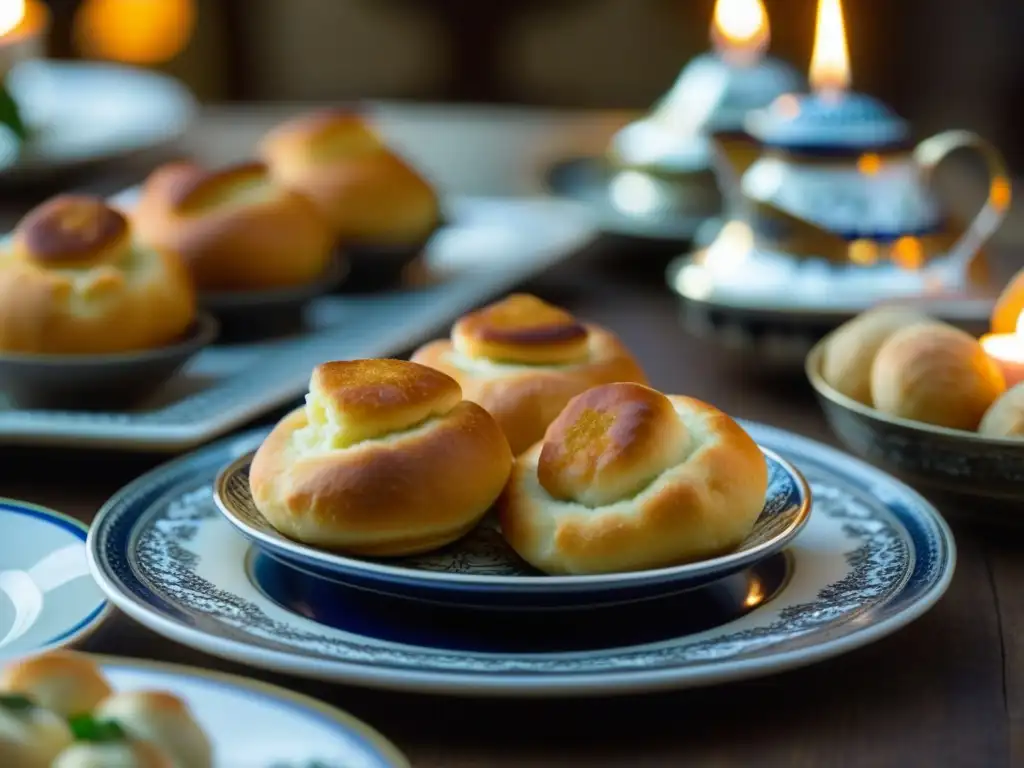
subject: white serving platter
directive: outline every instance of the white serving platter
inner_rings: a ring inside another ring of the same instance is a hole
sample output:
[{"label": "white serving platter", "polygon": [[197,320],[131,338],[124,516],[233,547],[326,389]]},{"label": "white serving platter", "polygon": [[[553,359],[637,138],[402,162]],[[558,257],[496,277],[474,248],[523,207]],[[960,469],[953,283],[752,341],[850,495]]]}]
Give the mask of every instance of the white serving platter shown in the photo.
[{"label": "white serving platter", "polygon": [[[449,223],[432,238],[425,254],[434,282],[427,287],[362,295],[337,295],[316,299],[309,311],[309,329],[301,335],[242,345],[216,345],[201,352],[151,399],[129,412],[18,410],[0,400],[0,444],[99,448],[146,452],[170,452],[191,449],[298,398],[305,392],[312,367],[327,360],[381,357],[397,354],[437,334],[447,333],[447,326],[460,315],[549,268],[590,243],[598,233],[585,209],[573,203],[545,198],[453,197],[444,200]],[[130,208],[138,192],[132,188],[112,198],[115,204]]]}]

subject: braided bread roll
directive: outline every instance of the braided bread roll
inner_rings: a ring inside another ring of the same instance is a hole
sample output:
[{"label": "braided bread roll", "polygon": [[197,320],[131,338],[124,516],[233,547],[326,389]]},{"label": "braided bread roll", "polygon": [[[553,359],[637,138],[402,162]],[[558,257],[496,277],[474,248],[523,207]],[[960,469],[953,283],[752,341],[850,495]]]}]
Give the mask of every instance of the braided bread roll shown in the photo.
[{"label": "braided bread roll", "polygon": [[150,246],[177,256],[186,264],[199,291],[231,291],[272,289],[312,283],[324,274],[332,257],[333,243],[329,227],[308,199],[275,183],[262,163],[244,163],[209,172],[191,163],[172,163],[155,170],[147,180],[132,216],[141,240]]},{"label": "braided bread roll", "polygon": [[499,506],[502,534],[523,559],[548,574],[590,574],[644,570],[708,558],[734,549],[746,538],[763,509],[768,480],[767,462],[754,440],[729,416],[706,403],[687,397],[665,395],[636,383],[616,383],[593,388],[574,398],[546,431],[544,439],[520,456]]},{"label": "braided bread roll", "polygon": [[324,363],[313,371],[306,406],[287,415],[259,447],[250,469],[250,484],[254,502],[267,521],[282,534],[308,544],[359,555],[390,556],[430,551],[457,539],[474,527],[499,495],[511,471],[512,457],[507,442],[493,418],[479,406],[463,400],[459,384],[448,376],[415,363],[393,360],[361,360]]},{"label": "braided bread roll", "polygon": [[139,245],[125,216],[98,198],[79,195],[61,195],[46,202],[27,214],[16,227],[10,247],[0,254],[0,351],[43,354],[110,354],[154,348],[173,343],[185,334],[197,315],[195,294],[186,271],[175,257]]},{"label": "braided bread roll", "polygon": [[542,438],[547,427],[573,397],[596,385],[621,381],[646,383],[646,378],[638,363],[614,334],[596,325],[580,323],[569,313],[528,294],[513,294],[501,301],[462,317],[452,328],[451,338],[428,343],[415,352],[411,359],[450,375],[459,382],[467,399],[479,404],[492,414],[501,426],[514,453],[518,455]]},{"label": "braided bread roll", "polygon": [[408,164],[391,150],[360,116],[346,112],[328,110],[301,116],[281,125],[266,136],[260,146],[260,154],[280,183],[300,192],[314,202],[342,242],[381,245],[409,244],[422,241],[436,228],[440,217],[439,202],[432,186]]}]

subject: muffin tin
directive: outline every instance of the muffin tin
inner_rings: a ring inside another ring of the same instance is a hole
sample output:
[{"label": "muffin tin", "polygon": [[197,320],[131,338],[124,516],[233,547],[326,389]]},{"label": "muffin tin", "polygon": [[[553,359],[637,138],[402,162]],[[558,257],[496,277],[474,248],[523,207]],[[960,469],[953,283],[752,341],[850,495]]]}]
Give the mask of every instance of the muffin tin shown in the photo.
[{"label": "muffin tin", "polygon": [[[443,201],[447,224],[428,241],[418,284],[391,291],[354,295],[321,296],[305,304],[300,328],[285,335],[239,343],[216,344],[205,348],[157,391],[133,408],[101,411],[16,410],[0,398],[0,443],[97,447],[141,451],[176,451],[194,447],[302,396],[311,369],[323,360],[386,356],[401,353],[446,327],[452,320],[486,300],[547,269],[591,242],[597,234],[585,209],[570,202],[546,199],[452,197]],[[130,208],[138,197],[137,187],[113,197],[114,205]]]}]

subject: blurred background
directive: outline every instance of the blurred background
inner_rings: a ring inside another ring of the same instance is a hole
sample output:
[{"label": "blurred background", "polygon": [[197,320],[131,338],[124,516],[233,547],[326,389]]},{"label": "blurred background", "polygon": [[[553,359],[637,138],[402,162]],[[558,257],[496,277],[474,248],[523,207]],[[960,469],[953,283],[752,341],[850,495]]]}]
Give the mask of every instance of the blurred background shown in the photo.
[{"label": "blurred background", "polygon": [[[594,108],[644,109],[664,91],[687,59],[707,48],[713,0],[520,0],[501,2],[474,0],[47,0],[53,19],[48,51],[52,57],[109,60],[156,68],[182,79],[202,102],[305,102],[362,98]],[[958,127],[976,130],[1000,145],[1016,172],[1024,170],[1024,2],[1017,0],[858,0],[845,4],[855,88],[881,97],[910,120],[921,137],[940,129]],[[810,0],[766,0],[772,27],[772,51],[805,72],[813,39],[815,3]]]}]

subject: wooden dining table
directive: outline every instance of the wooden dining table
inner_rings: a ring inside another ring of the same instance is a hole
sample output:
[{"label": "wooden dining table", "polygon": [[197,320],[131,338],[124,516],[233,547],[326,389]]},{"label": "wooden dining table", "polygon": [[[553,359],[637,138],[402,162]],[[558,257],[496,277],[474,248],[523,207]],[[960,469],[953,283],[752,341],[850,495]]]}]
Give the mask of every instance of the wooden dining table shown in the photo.
[{"label": "wooden dining table", "polygon": [[[375,691],[273,674],[209,656],[165,639],[117,612],[82,646],[89,651],[196,665],[269,681],[329,702],[372,724],[398,745],[417,768],[509,768],[751,766],[894,768],[958,766],[988,768],[1024,765],[1024,536],[1014,529],[989,530],[970,524],[970,508],[946,509],[958,544],[957,570],[949,591],[931,611],[894,635],[824,663],[747,682],[644,696],[581,699],[493,700]],[[622,243],[601,240],[522,287],[565,306],[579,316],[612,327],[641,360],[655,388],[705,399],[737,417],[763,422],[835,445],[807,384],[799,375],[761,375],[711,342],[691,337],[679,325],[679,306],[643,249],[622,251]],[[597,150],[627,117],[618,113],[568,113],[512,108],[384,104],[377,108],[383,131],[449,192],[479,195],[538,194],[542,168],[555,157]],[[40,450],[0,448],[0,495],[41,504],[88,521],[116,490],[168,457],[97,451]],[[139,181],[155,161],[174,155],[221,163],[245,158],[264,130],[303,105],[204,108],[182,144],[173,151],[134,157],[112,167],[91,169],[63,182],[70,188],[107,193]],[[3,191],[0,214],[6,227],[51,188]],[[1012,254],[1023,217],[1015,214],[999,247]]]}]

